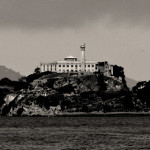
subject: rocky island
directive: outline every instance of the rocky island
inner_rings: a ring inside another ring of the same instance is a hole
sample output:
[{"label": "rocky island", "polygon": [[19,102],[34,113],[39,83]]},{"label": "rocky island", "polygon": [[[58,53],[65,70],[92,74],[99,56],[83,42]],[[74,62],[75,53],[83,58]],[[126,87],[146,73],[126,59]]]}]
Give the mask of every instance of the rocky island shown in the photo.
[{"label": "rocky island", "polygon": [[126,111],[131,110],[133,106],[132,103],[131,94],[126,84],[124,74],[117,77],[113,76],[105,76],[99,73],[82,75],[62,73],[51,72],[47,71],[48,72],[36,72],[26,77],[22,77],[19,81],[12,81],[7,78],[3,78],[0,82],[0,105],[1,115],[14,116],[35,116],[33,115],[48,116],[62,114],[67,112],[71,113],[80,112],[107,112]]},{"label": "rocky island", "polygon": [[88,74],[64,73],[59,73],[47,71],[45,72],[40,72],[38,67],[36,68],[34,73],[26,77],[19,78],[19,81],[12,81],[7,78],[0,79],[0,115],[3,116],[49,116],[71,114],[94,113],[120,112],[137,112],[146,111],[146,112],[150,110],[150,94],[149,96],[150,82],[145,81],[137,83],[137,85],[130,91],[127,85],[125,75],[122,67],[115,65],[114,70],[113,76],[104,75],[104,74],[100,72],[96,72],[92,74]]}]

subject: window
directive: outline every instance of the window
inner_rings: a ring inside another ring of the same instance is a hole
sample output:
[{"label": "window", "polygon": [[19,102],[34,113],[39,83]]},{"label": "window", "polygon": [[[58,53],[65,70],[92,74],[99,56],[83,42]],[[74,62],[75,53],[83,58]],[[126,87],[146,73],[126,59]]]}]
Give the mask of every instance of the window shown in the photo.
[{"label": "window", "polygon": [[58,66],[61,67],[61,65]]},{"label": "window", "polygon": [[69,67],[69,65],[66,66]]},{"label": "window", "polygon": [[90,65],[87,66],[90,67]]},{"label": "window", "polygon": [[94,67],[94,65],[91,66]]},{"label": "window", "polygon": [[65,67],[65,65],[62,66]]},{"label": "window", "polygon": [[76,64],[75,67],[78,67]]},{"label": "window", "polygon": [[70,66],[73,67],[73,65]]}]

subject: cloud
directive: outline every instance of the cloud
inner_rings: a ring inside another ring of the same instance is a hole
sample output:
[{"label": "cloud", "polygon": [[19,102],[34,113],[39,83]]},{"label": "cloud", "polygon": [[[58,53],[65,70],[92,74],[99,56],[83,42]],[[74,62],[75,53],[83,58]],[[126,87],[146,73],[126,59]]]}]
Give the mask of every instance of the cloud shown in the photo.
[{"label": "cloud", "polygon": [[144,25],[146,26],[150,24],[150,0],[0,0],[0,27],[11,27],[32,29],[56,28],[72,28],[81,27],[90,23],[94,23],[98,21],[101,23],[105,23],[105,20],[108,24],[112,24],[116,25],[120,24],[139,25]]}]

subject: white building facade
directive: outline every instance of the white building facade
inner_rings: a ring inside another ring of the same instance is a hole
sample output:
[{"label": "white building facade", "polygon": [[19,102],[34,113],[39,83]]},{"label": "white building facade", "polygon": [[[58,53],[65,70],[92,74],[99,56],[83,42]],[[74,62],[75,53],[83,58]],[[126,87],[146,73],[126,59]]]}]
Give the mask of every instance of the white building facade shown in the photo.
[{"label": "white building facade", "polygon": [[40,64],[40,71],[43,72],[48,71],[60,73],[80,73],[84,74],[98,72],[102,73],[107,76],[112,76],[113,74],[113,65],[108,64],[108,62],[107,61],[103,62],[92,61],[86,60],[85,55],[85,44],[83,44],[80,46],[81,52],[81,60],[79,60],[75,57],[71,56],[69,56],[65,58],[61,61],[57,61],[46,63],[44,63],[44,62]]},{"label": "white building facade", "polygon": [[78,72],[85,73],[92,73],[96,71],[97,71],[97,64],[96,66],[97,62],[95,61],[89,61],[85,59],[85,44],[83,44],[80,46],[81,52],[81,60],[79,60],[75,57],[71,56],[69,56],[65,58],[63,59],[65,60],[52,62],[46,63],[41,63],[40,67],[41,71],[41,72],[50,71],[60,73],[64,73],[75,72],[80,73]]}]

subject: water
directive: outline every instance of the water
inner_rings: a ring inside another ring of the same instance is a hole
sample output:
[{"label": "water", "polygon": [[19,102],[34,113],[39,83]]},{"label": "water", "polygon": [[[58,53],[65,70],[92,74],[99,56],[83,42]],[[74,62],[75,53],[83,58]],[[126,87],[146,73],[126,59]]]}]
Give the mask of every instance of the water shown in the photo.
[{"label": "water", "polygon": [[150,117],[48,117],[50,118],[44,117],[0,117],[0,150],[61,150],[95,150],[116,149],[120,150],[121,149],[125,150],[150,149]]}]

